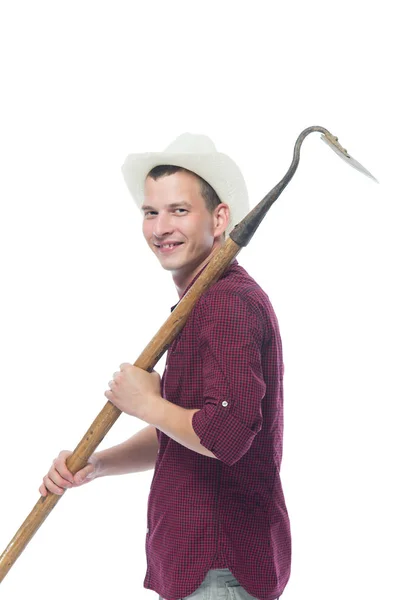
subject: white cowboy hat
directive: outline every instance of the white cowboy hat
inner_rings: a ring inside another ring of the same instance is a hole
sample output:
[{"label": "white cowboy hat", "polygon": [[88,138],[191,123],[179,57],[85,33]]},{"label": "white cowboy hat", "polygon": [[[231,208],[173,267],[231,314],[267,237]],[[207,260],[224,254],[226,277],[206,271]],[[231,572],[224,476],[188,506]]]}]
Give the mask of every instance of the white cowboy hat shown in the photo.
[{"label": "white cowboy hat", "polygon": [[153,167],[160,165],[173,165],[182,167],[195,173],[208,182],[218,195],[221,201],[228,204],[230,208],[230,221],[226,230],[227,234],[249,213],[248,191],[243,177],[236,163],[226,155],[217,151],[215,146],[211,139],[204,135],[184,133],[171,143],[164,152],[133,154],[128,155],[122,167],[122,172],[129,190],[140,210],[144,200],[144,187],[146,176]]}]

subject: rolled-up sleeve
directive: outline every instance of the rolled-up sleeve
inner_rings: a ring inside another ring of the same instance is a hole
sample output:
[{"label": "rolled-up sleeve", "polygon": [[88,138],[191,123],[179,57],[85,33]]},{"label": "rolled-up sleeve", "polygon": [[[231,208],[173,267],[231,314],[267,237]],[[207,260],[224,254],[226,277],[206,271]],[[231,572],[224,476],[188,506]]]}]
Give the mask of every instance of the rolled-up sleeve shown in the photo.
[{"label": "rolled-up sleeve", "polygon": [[246,298],[242,298],[238,293],[224,292],[202,299],[197,311],[200,353],[199,358],[202,365],[204,407],[193,415],[192,426],[202,445],[209,450],[219,459],[230,466],[237,462],[248,450],[262,425],[262,400],[265,396],[266,386],[262,369],[261,355],[265,328],[260,322],[261,316]]}]

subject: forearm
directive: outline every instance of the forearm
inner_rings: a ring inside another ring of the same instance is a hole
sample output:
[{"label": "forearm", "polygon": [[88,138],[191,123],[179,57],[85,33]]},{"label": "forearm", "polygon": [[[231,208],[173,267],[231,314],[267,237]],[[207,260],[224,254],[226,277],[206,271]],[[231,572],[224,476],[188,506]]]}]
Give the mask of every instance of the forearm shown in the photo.
[{"label": "forearm", "polygon": [[147,405],[147,411],[142,419],[166,434],[177,442],[190,449],[203,455],[216,458],[213,453],[200,444],[200,440],[192,426],[192,416],[201,409],[185,409],[170,402],[160,396],[155,396]]},{"label": "forearm", "polygon": [[154,468],[158,450],[158,441],[156,431],[153,426],[148,425],[126,441],[113,447],[97,452],[93,455],[93,459],[97,462],[97,477],[113,475],[120,475],[129,473],[146,471]]}]

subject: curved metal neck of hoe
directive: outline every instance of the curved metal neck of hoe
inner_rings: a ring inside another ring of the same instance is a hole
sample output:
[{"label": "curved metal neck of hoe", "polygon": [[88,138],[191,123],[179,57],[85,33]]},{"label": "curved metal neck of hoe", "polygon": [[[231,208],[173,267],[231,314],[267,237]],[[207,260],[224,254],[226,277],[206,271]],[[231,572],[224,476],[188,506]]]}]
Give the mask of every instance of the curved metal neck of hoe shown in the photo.
[{"label": "curved metal neck of hoe", "polygon": [[239,224],[237,224],[230,234],[231,239],[236,243],[242,247],[247,245],[269,209],[290,181],[296,171],[299,161],[301,144],[307,135],[313,132],[329,133],[325,128],[318,126],[311,126],[303,131],[297,139],[294,150],[293,159],[291,164],[287,172],[280,182],[273,188]]}]

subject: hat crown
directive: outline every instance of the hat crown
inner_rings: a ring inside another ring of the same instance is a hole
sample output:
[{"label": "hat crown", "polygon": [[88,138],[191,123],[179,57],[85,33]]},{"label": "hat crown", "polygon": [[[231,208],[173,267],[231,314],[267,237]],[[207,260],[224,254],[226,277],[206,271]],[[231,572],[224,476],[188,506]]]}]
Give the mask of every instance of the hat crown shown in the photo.
[{"label": "hat crown", "polygon": [[208,154],[217,152],[215,145],[209,137],[201,134],[183,133],[170,144],[165,150],[165,152],[178,153]]}]

